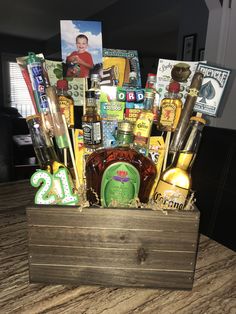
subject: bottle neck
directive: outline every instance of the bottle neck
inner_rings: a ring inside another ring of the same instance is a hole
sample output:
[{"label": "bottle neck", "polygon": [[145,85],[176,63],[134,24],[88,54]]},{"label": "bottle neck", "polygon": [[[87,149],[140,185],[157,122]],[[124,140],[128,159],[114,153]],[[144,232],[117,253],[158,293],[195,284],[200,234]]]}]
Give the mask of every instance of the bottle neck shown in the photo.
[{"label": "bottle neck", "polygon": [[144,110],[152,110],[154,101],[154,98],[144,98],[144,104],[143,102]]},{"label": "bottle neck", "polygon": [[55,161],[59,161],[59,159],[57,155],[52,142],[48,134],[43,128],[41,124],[41,120],[39,118],[37,119],[31,120],[27,122],[31,136],[33,145],[37,159],[41,168],[45,169]]},{"label": "bottle neck", "polygon": [[95,99],[93,98],[87,98],[86,101],[86,113],[91,113],[95,114],[97,113],[97,109]]},{"label": "bottle neck", "polygon": [[179,151],[176,155],[174,159],[174,161],[172,165],[174,167],[179,168],[186,171],[190,171],[192,167],[193,162],[195,158],[196,154],[192,152],[184,152]]},{"label": "bottle neck", "polygon": [[61,95],[68,96],[68,90],[66,89],[58,89],[57,91],[57,95]]},{"label": "bottle neck", "polygon": [[91,89],[100,89],[100,82],[96,80],[92,80],[91,83]]},{"label": "bottle neck", "polygon": [[202,130],[204,126],[205,125],[197,121],[191,121],[181,141],[178,152],[174,155],[172,166],[175,167],[180,168],[187,171],[191,170],[197,151],[200,143]]},{"label": "bottle neck", "polygon": [[178,93],[170,91],[169,90],[167,97],[168,98],[175,99],[179,98],[179,97]]}]

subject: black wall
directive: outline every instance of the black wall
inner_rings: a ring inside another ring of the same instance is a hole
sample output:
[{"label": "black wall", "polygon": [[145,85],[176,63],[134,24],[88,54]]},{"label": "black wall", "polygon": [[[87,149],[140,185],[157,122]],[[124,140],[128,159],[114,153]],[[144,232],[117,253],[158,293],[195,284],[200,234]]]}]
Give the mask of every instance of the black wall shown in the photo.
[{"label": "black wall", "polygon": [[221,243],[235,250],[236,250],[235,224],[236,200],[236,130],[210,127],[205,127],[203,131],[202,140],[192,171],[193,184],[193,188],[196,192],[197,206],[201,213],[200,224],[200,232]]}]

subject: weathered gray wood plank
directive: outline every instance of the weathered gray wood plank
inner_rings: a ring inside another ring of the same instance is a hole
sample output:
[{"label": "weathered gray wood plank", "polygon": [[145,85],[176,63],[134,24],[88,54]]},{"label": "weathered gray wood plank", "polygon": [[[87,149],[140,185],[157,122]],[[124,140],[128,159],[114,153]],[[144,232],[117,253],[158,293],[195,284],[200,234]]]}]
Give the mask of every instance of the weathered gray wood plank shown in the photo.
[{"label": "weathered gray wood plank", "polygon": [[106,249],[102,248],[77,247],[45,246],[29,246],[29,256],[31,264],[54,264],[72,266],[80,265],[85,266],[134,268],[141,269],[162,269],[194,271],[194,264],[195,252],[169,251],[161,251],[145,250],[145,248],[129,249],[114,249],[110,248]]},{"label": "weathered gray wood plank", "polygon": [[193,272],[179,271],[156,271],[151,269],[149,270],[131,269],[103,267],[91,267],[73,266],[65,267],[58,265],[51,266],[46,264],[42,265],[30,264],[30,278],[31,282],[39,282],[73,284],[83,284],[109,286],[144,287],[156,288],[159,287],[163,287],[183,289],[191,289],[193,281]]},{"label": "weathered gray wood plank", "polygon": [[107,229],[87,228],[51,227],[29,226],[28,235],[29,233],[29,243],[32,245],[47,245],[70,246],[98,247],[109,248],[121,248],[130,249],[144,246],[148,249],[152,249],[184,251],[190,251],[195,252],[197,245],[197,233],[177,233],[142,230],[114,229]]},{"label": "weathered gray wood plank", "polygon": [[96,228],[111,228],[134,229],[153,230],[177,232],[198,232],[199,215],[194,213],[183,215],[181,212],[179,216],[173,212],[166,215],[159,211],[130,209],[131,210],[119,209],[114,210],[109,208],[105,209],[97,208],[84,208],[82,211],[75,207],[73,208],[69,207],[63,209],[59,207],[45,209],[45,207],[40,208],[28,208],[27,211],[29,225],[57,226],[84,227],[82,228],[94,226],[96,221]]}]

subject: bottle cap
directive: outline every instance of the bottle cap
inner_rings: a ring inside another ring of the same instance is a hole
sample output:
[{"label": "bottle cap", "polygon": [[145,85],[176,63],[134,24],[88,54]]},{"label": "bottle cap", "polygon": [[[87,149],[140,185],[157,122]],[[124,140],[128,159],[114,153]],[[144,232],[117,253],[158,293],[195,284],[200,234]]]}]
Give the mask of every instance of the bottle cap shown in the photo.
[{"label": "bottle cap", "polygon": [[60,89],[68,90],[68,81],[66,80],[58,80],[57,83],[57,88]]},{"label": "bottle cap", "polygon": [[123,120],[123,121],[118,122],[118,130],[122,131],[131,132],[133,131],[133,123],[131,121],[127,120]]},{"label": "bottle cap", "polygon": [[147,80],[154,81],[156,80],[156,75],[152,73],[148,73],[147,76]]},{"label": "bottle cap", "polygon": [[180,90],[180,86],[179,82],[174,81],[170,83],[169,86],[169,90],[168,88],[169,92],[178,93]]},{"label": "bottle cap", "polygon": [[197,121],[203,123],[201,124],[206,124],[206,120],[200,117],[194,116],[190,118],[190,121]]},{"label": "bottle cap", "polygon": [[38,62],[41,62],[41,60],[34,52],[30,52],[28,53],[27,64]]},{"label": "bottle cap", "polygon": [[137,73],[135,71],[131,71],[129,74],[129,78],[137,78]]},{"label": "bottle cap", "polygon": [[89,90],[88,89],[85,93],[86,98],[95,98],[95,91]]},{"label": "bottle cap", "polygon": [[100,82],[101,78],[100,75],[96,73],[92,74],[91,74],[90,78],[92,79],[90,80],[99,80]]}]

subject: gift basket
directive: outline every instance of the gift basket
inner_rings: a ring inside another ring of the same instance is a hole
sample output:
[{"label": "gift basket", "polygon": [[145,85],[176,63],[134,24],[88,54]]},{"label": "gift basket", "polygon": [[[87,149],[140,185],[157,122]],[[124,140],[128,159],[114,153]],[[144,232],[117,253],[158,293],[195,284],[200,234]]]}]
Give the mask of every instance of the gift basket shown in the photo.
[{"label": "gift basket", "polygon": [[[31,183],[36,189],[34,204],[27,208],[29,244],[29,265],[31,282],[110,285],[161,288],[191,289],[193,284],[198,241],[199,212],[195,205],[195,198],[192,189],[191,169],[200,143],[203,128],[209,117],[217,114],[223,88],[217,87],[213,81],[224,77],[224,86],[231,71],[220,68],[215,68],[205,63],[160,59],[156,73],[148,74],[145,87],[141,87],[140,72],[137,52],[124,50],[104,49],[104,56],[107,67],[103,73],[93,73],[88,77],[73,79],[80,91],[80,104],[74,102],[73,95],[69,91],[70,80],[61,73],[53,86],[45,64],[46,60],[42,54],[29,53],[28,56],[17,59],[27,84],[36,114],[26,118],[40,168],[31,176]],[[110,79],[106,78],[108,71]]]}]

